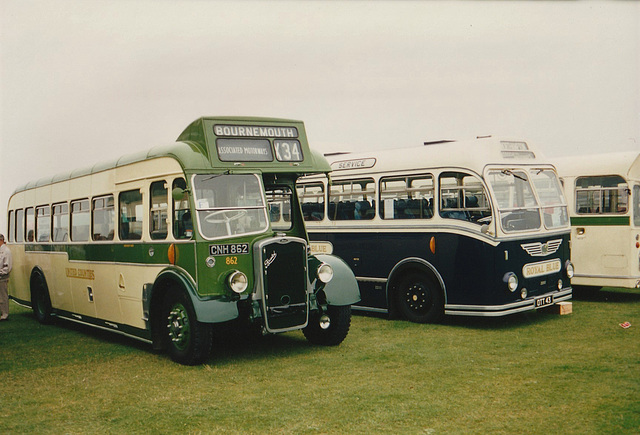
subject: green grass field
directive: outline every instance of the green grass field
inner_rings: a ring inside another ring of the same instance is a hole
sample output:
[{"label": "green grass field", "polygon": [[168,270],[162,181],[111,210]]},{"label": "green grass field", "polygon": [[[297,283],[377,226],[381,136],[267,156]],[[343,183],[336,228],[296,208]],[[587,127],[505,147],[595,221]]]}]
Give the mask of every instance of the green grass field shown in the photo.
[{"label": "green grass field", "polygon": [[[0,322],[0,432],[5,433],[396,433],[425,434],[452,433],[616,433],[640,433],[640,292],[607,288],[599,293],[573,298],[573,314],[561,316],[549,310],[497,319],[448,318],[440,325],[421,325],[355,314],[351,331],[342,346],[327,348],[310,346],[299,331],[248,342],[226,334],[221,336],[207,365],[188,367],[175,364],[164,354],[156,354],[146,345],[116,335],[62,321],[49,327],[38,324],[30,311],[12,304],[9,322]],[[626,320],[633,326],[625,330],[618,325]]]}]

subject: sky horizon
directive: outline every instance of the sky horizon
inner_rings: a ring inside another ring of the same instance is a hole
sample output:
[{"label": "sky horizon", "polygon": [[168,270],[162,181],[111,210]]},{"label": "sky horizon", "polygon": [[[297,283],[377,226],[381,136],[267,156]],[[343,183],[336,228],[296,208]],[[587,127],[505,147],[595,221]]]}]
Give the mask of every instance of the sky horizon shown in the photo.
[{"label": "sky horizon", "polygon": [[323,152],[407,147],[441,139],[466,139],[485,134],[529,140],[549,156],[640,150],[640,2],[325,1],[163,1],[0,0],[0,232],[6,232],[6,204],[15,188],[25,183],[174,141],[188,124],[201,116],[263,116],[304,120],[311,146]]}]

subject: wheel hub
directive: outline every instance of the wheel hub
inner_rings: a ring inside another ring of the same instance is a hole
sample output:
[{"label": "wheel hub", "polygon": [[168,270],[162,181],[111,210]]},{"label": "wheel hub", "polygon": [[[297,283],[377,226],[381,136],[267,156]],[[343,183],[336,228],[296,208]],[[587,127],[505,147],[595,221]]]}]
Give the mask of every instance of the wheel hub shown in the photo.
[{"label": "wheel hub", "polygon": [[169,337],[173,343],[177,348],[182,349],[187,346],[190,330],[189,318],[185,308],[180,304],[173,307],[168,316],[168,323],[167,325]]},{"label": "wheel hub", "polygon": [[423,285],[415,284],[408,288],[407,295],[407,301],[411,309],[415,311],[422,311],[428,308],[429,304],[429,294],[427,289]]}]

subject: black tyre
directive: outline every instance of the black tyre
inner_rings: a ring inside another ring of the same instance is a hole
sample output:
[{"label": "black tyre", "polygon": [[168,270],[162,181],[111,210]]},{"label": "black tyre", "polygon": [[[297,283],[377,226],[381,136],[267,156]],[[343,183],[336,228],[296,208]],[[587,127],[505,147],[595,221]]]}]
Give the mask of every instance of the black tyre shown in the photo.
[{"label": "black tyre", "polygon": [[433,279],[425,274],[412,272],[402,279],[395,293],[397,307],[401,314],[407,319],[416,323],[433,323],[438,321],[444,316],[444,297],[441,287],[435,283]]},{"label": "black tyre", "polygon": [[46,281],[44,277],[39,271],[33,274],[31,281],[31,303],[34,314],[39,323],[44,324],[48,324],[52,323],[54,319],[52,315],[52,306]]},{"label": "black tyre", "polygon": [[323,314],[317,311],[311,313],[308,326],[303,329],[303,334],[310,343],[319,345],[332,346],[338,345],[343,342],[348,334],[350,328],[351,314],[351,306],[331,306],[331,304]]},{"label": "black tyre", "polygon": [[213,339],[212,329],[210,325],[198,322],[190,298],[183,292],[169,292],[165,298],[164,310],[166,322],[166,346],[171,357],[176,362],[186,365],[194,365],[204,363],[210,355]]}]

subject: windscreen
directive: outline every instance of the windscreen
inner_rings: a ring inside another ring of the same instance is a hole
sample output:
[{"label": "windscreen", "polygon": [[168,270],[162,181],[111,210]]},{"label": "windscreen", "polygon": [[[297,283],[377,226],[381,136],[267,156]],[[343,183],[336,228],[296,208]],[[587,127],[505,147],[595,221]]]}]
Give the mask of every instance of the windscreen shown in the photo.
[{"label": "windscreen", "polygon": [[214,239],[263,232],[267,230],[268,226],[267,214],[261,182],[255,174],[239,175],[210,174],[208,175],[195,175],[193,181],[194,193],[199,227],[203,237],[207,239]]},{"label": "windscreen", "polygon": [[562,193],[557,175],[552,169],[501,169],[491,170],[488,175],[488,181],[492,188],[499,211],[501,226],[505,232],[517,232],[538,230],[542,228],[551,229],[566,228],[569,223],[566,202]]},{"label": "windscreen", "polygon": [[553,229],[567,227],[569,224],[569,220],[566,201],[563,194],[559,180],[555,172],[549,169],[534,169],[529,172],[542,207],[543,221],[546,228]]}]

